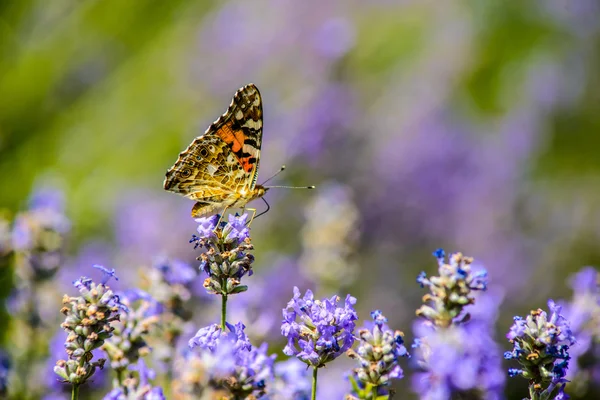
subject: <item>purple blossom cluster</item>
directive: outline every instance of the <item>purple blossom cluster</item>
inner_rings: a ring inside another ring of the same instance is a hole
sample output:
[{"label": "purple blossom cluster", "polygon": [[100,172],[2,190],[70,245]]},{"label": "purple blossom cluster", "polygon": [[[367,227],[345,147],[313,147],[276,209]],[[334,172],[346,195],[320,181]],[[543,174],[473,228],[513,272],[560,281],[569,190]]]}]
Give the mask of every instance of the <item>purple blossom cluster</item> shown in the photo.
[{"label": "purple blossom cluster", "polygon": [[249,229],[246,225],[248,213],[241,216],[235,216],[229,215],[229,222],[225,224],[218,223],[220,219],[219,214],[211,217],[197,219],[199,236],[194,235],[190,241],[195,243],[195,248],[203,248],[207,250],[200,255],[201,263],[199,268],[209,276],[203,283],[208,293],[226,296],[246,291],[248,287],[241,284],[241,279],[246,275],[251,276],[253,273],[251,265],[255,258],[248,252],[254,248],[249,239]]},{"label": "purple blossom cluster", "polygon": [[550,315],[541,309],[533,310],[526,318],[514,317],[514,322],[506,336],[513,345],[512,351],[504,353],[504,357],[509,360],[513,359],[519,362],[522,368],[510,368],[509,377],[521,376],[529,380],[530,384],[529,389],[531,398],[548,398],[552,395],[556,398],[567,398],[564,392],[567,381],[566,376],[570,361],[569,348],[576,342],[572,332],[569,321],[561,314],[562,308],[552,300],[548,300]]},{"label": "purple blossom cluster", "polygon": [[312,292],[308,289],[303,297],[298,288],[294,287],[293,299],[288,302],[287,307],[283,309],[283,321],[281,329],[282,335],[288,340],[284,350],[284,354],[296,357],[308,365],[319,369],[346,352],[354,343],[355,339],[354,335],[355,323],[358,317],[354,307],[356,300],[353,296],[347,295],[343,306],[337,306],[341,299],[337,295],[327,299],[315,300]]},{"label": "purple blossom cluster", "polygon": [[487,274],[486,270],[472,271],[471,265],[474,259],[465,256],[461,253],[451,253],[447,264],[445,260],[445,253],[443,249],[437,249],[434,254],[438,261],[438,275],[428,279],[424,271],[419,274],[417,281],[422,287],[427,287],[430,292],[424,299],[428,303],[421,306],[417,311],[417,315],[426,319],[435,325],[441,327],[447,327],[454,324],[468,321],[471,316],[463,311],[465,306],[474,303],[473,292],[487,289]]},{"label": "purple blossom cluster", "polygon": [[[250,293],[244,294],[250,301],[242,301],[233,325],[227,321],[227,301],[222,302],[221,324],[208,324],[188,337],[189,327],[204,317],[189,306],[199,274],[191,265],[175,258],[161,257],[142,274],[142,283],[114,293],[106,284],[116,271],[97,266],[104,276],[97,285],[91,278],[81,278],[74,283],[80,292],[80,297],[65,297],[65,328],[69,333],[65,346],[69,359],[59,361],[54,369],[63,382],[71,383],[76,397],[80,386],[87,382],[104,363],[103,357],[108,358],[114,387],[106,392],[105,400],[161,400],[171,395],[180,400],[199,398],[295,400],[316,399],[318,371],[345,355],[358,364],[347,372],[346,398],[360,400],[390,399],[395,394],[394,381],[404,378],[406,367],[403,362],[409,355],[404,343],[404,333],[389,328],[387,318],[379,311],[371,312],[371,320],[357,331],[356,298],[348,294],[343,302],[337,295],[317,300],[310,289],[303,294],[297,286],[293,290],[293,297],[282,310],[281,331],[287,342],[282,352],[290,358],[276,363],[276,354],[269,354],[267,342],[255,347],[245,326],[246,320],[258,326],[273,327],[272,322],[265,313],[275,307],[283,288],[264,280],[255,288],[260,299],[252,301]],[[443,250],[436,250],[438,275],[431,276],[421,273],[416,282],[429,290],[416,314],[421,319],[415,326],[412,388],[422,400],[438,400],[458,397],[502,400],[506,372],[502,370],[500,346],[492,339],[499,301],[488,293],[487,271],[474,266],[472,258],[456,253],[446,256]],[[530,398],[566,398],[568,374],[577,375],[578,368],[569,369],[569,359],[593,352],[599,314],[597,271],[587,268],[574,279],[575,295],[562,314],[561,307],[550,301],[551,315],[538,309],[525,319],[517,318],[507,337],[515,347],[504,356],[521,362],[521,368],[508,370],[511,376],[523,376],[531,380]],[[203,285],[209,292],[224,296],[247,291],[240,279],[253,273],[248,214],[221,221],[219,216],[198,219],[197,235],[190,240],[202,251],[198,270],[209,275]],[[575,333],[582,336],[582,347],[577,354],[569,350]],[[8,362],[0,365],[0,384],[5,370],[11,371]],[[255,315],[244,315],[244,308],[250,305]],[[271,296],[274,304],[264,305],[264,296]],[[187,349],[183,350],[179,339],[187,339]],[[61,395],[56,390],[45,399]],[[325,379],[320,386],[331,384]],[[271,337],[263,333],[256,336]]]},{"label": "purple blossom cluster", "polygon": [[486,399],[503,399],[502,393],[505,379],[505,373],[502,369],[501,363],[502,359],[500,348],[490,334],[490,330],[483,325],[474,321],[463,325],[454,325],[444,329],[433,329],[429,326],[420,323],[415,332],[418,336],[413,346],[417,356],[417,365],[421,371],[414,374],[412,381],[413,388],[420,398],[426,400],[440,400],[469,395],[469,393],[480,393]]},{"label": "purple blossom cluster", "polygon": [[105,359],[100,359],[91,363],[93,356],[92,351],[103,345],[113,334],[114,329],[110,324],[115,321],[119,321],[122,312],[127,310],[118,297],[106,284],[109,279],[114,276],[114,270],[109,271],[100,266],[96,266],[105,272],[105,277],[101,283],[97,284],[90,279],[85,277],[80,278],[73,283],[80,293],[79,297],[70,297],[66,295],[63,299],[64,307],[60,310],[66,317],[61,326],[68,334],[65,344],[68,360],[59,360],[53,370],[64,382],[68,382],[77,387],[86,382],[95,372],[97,368],[103,369]]},{"label": "purple blossom cluster", "polygon": [[372,329],[364,328],[359,330],[358,334],[360,341],[357,350],[349,349],[347,353],[349,357],[357,360],[360,366],[354,369],[351,378],[354,393],[361,398],[366,398],[371,395],[375,398],[390,395],[389,387],[393,379],[400,379],[404,377],[404,373],[399,363],[401,357],[411,357],[404,345],[403,333],[399,331],[392,331],[387,325],[387,320],[380,311],[376,310],[370,314],[374,321]]},{"label": "purple blossom cluster", "polygon": [[[485,270],[473,271],[471,265],[474,260],[459,253],[451,254],[446,264],[444,251],[440,249],[433,253],[438,260],[438,276],[432,276],[428,280],[422,272],[417,280],[422,286],[427,286],[430,292],[422,299],[432,305],[422,305],[415,314],[424,319],[415,325],[416,338],[413,347],[417,353],[416,362],[420,370],[412,378],[413,388],[423,400],[439,400],[467,396],[471,393],[480,393],[481,398],[492,399],[501,399],[504,377],[501,367],[501,356],[500,349],[493,339],[493,328],[491,324],[497,309],[497,303],[479,297],[488,308],[480,311],[475,308],[476,303],[475,292],[487,290],[487,274]],[[479,311],[472,318],[471,311]]]},{"label": "purple blossom cluster", "polygon": [[209,377],[209,384],[216,390],[225,389],[236,398],[246,398],[251,395],[259,398],[264,395],[267,383],[273,379],[273,366],[275,355],[268,355],[266,342],[258,347],[253,347],[244,331],[245,327],[241,322],[234,325],[226,323],[227,331],[223,331],[220,326],[215,324],[199,330],[189,343],[190,348],[196,348],[200,350],[203,365]]},{"label": "purple blossom cluster", "polygon": [[141,358],[130,368],[136,373],[130,376],[122,386],[115,388],[102,398],[105,400],[165,400],[167,399],[163,392],[162,388],[153,386],[150,381],[156,379],[156,373],[146,365],[145,361]]},{"label": "purple blossom cluster", "polygon": [[600,273],[592,267],[586,267],[573,276],[571,280],[571,286],[573,290],[573,298],[568,302],[562,302],[563,314],[570,324],[571,331],[576,339],[576,345],[570,347],[569,354],[573,361],[570,365],[565,378],[573,383],[579,391],[583,391],[592,384],[600,382]]}]

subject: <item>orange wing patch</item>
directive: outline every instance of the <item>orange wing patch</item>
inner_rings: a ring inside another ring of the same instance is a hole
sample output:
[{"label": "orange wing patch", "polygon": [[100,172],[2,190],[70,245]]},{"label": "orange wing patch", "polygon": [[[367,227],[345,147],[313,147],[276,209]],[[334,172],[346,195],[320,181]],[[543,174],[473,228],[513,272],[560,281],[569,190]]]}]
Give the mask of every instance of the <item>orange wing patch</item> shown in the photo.
[{"label": "orange wing patch", "polygon": [[251,172],[257,159],[243,152],[243,147],[246,136],[242,130],[232,130],[232,122],[228,122],[220,127],[216,132],[216,133],[231,149],[246,172]]},{"label": "orange wing patch", "polygon": [[234,131],[232,129],[232,122],[228,122],[219,128],[216,133],[223,141],[229,145],[234,153],[238,152],[242,149],[244,141],[245,136],[242,130]]}]

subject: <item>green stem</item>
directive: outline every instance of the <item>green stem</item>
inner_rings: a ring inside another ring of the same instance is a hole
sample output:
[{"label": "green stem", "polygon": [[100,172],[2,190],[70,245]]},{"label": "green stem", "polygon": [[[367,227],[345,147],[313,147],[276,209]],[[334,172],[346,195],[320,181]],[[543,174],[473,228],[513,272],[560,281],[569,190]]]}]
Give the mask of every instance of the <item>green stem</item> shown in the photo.
[{"label": "green stem", "polygon": [[375,400],[377,399],[378,395],[378,387],[375,385],[373,385],[372,388],[372,399]]},{"label": "green stem", "polygon": [[73,386],[72,384],[72,391],[71,400],[78,400],[79,396],[79,386],[78,384],[74,384]]},{"label": "green stem", "polygon": [[314,367],[313,371],[312,382],[312,391],[311,400],[316,400],[317,379],[317,377],[318,368]]},{"label": "green stem", "polygon": [[118,384],[120,387],[124,387],[123,382],[123,373],[125,371],[121,368],[120,368],[115,369],[115,370],[117,377]]},{"label": "green stem", "polygon": [[225,332],[226,326],[226,317],[227,311],[226,313],[227,307],[227,296],[226,294],[222,294],[222,301],[221,320],[221,328],[223,332]]}]

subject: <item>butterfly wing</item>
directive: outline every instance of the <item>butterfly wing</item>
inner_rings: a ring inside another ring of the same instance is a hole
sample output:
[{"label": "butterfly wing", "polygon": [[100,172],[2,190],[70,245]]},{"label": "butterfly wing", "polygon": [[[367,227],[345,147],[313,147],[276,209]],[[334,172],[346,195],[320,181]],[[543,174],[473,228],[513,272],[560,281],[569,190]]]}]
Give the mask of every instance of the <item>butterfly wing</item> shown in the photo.
[{"label": "butterfly wing", "polygon": [[207,204],[217,204],[222,202],[224,197],[240,191],[248,191],[254,189],[258,173],[262,135],[262,102],[260,94],[255,85],[249,84],[237,91],[227,111],[206,130],[205,134],[196,138],[179,156],[175,164],[167,171],[164,183],[164,189]]}]

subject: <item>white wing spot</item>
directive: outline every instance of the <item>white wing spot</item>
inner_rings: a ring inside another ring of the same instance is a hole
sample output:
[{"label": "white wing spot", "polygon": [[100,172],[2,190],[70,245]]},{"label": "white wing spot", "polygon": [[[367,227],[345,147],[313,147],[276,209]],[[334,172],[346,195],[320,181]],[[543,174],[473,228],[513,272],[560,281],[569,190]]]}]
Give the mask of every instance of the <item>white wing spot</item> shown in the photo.
[{"label": "white wing spot", "polygon": [[212,164],[208,164],[206,168],[207,171],[209,175],[214,176],[214,175],[218,169],[219,168]]},{"label": "white wing spot", "polygon": [[243,119],[243,115],[242,111],[240,111],[238,110],[235,115],[235,117],[238,121],[239,120]]}]

